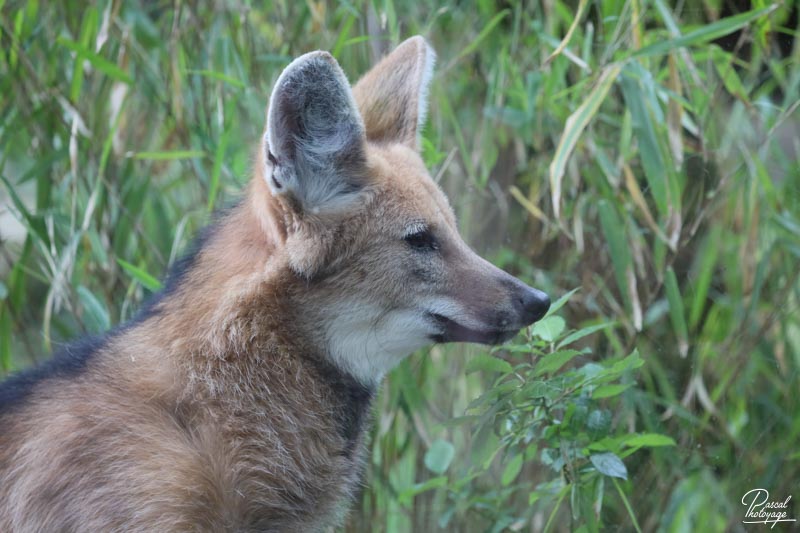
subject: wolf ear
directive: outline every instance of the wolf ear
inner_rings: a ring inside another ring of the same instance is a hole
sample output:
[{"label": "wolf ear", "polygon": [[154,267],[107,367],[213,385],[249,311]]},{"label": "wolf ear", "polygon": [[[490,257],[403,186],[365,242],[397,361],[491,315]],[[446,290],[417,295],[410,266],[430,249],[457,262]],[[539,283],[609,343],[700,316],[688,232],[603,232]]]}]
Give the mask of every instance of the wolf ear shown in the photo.
[{"label": "wolf ear", "polygon": [[265,141],[266,158],[268,165],[265,177],[274,196],[291,195],[294,205],[304,212],[317,212],[341,205],[360,189],[363,182],[365,159],[365,131],[348,80],[336,61],[328,52],[317,51],[306,54],[296,59],[285,69],[276,82],[269,103]]},{"label": "wolf ear", "polygon": [[419,151],[419,136],[427,114],[428,87],[432,77],[435,60],[435,53],[422,36],[416,36],[406,40],[363,76],[355,86],[353,92],[365,124],[367,138],[374,142],[399,142]]}]

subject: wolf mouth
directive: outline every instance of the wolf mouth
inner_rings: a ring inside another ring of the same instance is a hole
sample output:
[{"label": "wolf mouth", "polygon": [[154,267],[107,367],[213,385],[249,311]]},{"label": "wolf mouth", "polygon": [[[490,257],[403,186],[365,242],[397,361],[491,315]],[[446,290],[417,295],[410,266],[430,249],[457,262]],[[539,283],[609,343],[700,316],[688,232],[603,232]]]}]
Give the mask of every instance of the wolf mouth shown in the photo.
[{"label": "wolf mouth", "polygon": [[511,329],[498,329],[479,330],[470,328],[459,323],[447,317],[437,313],[428,313],[431,317],[441,329],[439,333],[433,335],[432,338],[436,343],[460,342],[468,342],[492,345],[501,344],[513,338],[521,328]]}]

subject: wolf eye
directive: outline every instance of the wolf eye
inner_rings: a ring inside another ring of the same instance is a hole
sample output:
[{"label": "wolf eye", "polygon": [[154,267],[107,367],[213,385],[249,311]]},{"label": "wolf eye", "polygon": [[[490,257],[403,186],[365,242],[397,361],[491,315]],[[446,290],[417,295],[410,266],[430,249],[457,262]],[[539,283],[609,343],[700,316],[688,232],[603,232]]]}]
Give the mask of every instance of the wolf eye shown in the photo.
[{"label": "wolf eye", "polygon": [[432,233],[427,228],[410,234],[404,237],[404,239],[409,246],[415,250],[420,251],[436,251],[439,249],[439,245]]}]

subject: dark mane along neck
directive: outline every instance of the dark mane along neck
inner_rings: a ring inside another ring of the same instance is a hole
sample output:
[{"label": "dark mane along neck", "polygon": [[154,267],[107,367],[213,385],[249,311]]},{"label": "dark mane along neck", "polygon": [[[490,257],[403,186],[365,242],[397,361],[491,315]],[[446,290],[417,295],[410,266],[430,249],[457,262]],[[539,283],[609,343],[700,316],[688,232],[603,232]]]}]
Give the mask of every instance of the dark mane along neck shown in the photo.
[{"label": "dark mane along neck", "polygon": [[140,313],[135,334],[147,333],[149,342],[163,349],[182,374],[178,379],[186,385],[182,397],[230,396],[224,402],[242,403],[235,408],[244,411],[270,408],[269,403],[284,402],[286,409],[311,409],[328,419],[333,429],[346,443],[346,454],[351,454],[365,428],[375,389],[363,384],[330,362],[296,325],[303,317],[291,295],[301,291],[308,281],[299,278],[286,264],[281,244],[284,237],[273,213],[266,222],[258,206],[271,200],[263,186],[254,180],[244,199],[215,218],[216,222],[201,233],[188,254],[173,267],[161,292],[154,296]]},{"label": "dark mane along neck", "polygon": [[363,384],[331,363],[324,356],[304,356],[308,372],[330,390],[332,403],[337,404],[333,413],[337,431],[342,438],[347,442],[346,452],[349,456],[357,444],[358,439],[367,428],[371,405],[376,393],[376,389]]}]

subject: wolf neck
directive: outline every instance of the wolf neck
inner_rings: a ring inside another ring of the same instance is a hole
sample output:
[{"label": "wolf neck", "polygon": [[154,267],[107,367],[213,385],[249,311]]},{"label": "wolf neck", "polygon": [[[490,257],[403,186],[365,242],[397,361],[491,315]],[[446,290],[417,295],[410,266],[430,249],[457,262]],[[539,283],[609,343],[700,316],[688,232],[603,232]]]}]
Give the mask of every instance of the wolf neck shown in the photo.
[{"label": "wolf neck", "polygon": [[236,412],[253,412],[282,408],[288,412],[305,412],[319,418],[305,423],[328,425],[342,437],[346,451],[352,451],[362,435],[376,384],[362,382],[340,367],[318,342],[298,325],[305,318],[296,307],[295,295],[304,285],[286,266],[281,248],[282,230],[279,223],[273,223],[272,234],[265,232],[265,223],[254,211],[249,197],[221,220],[175,286],[156,304],[140,330],[159,333],[147,339],[151,352],[166,355],[177,373],[178,396],[184,398],[207,398],[217,405],[226,405]]}]

